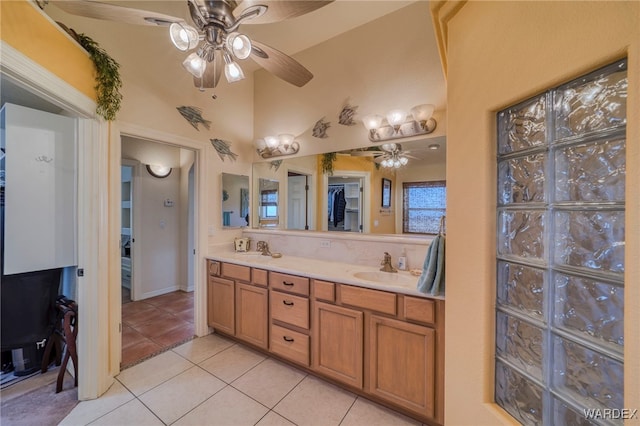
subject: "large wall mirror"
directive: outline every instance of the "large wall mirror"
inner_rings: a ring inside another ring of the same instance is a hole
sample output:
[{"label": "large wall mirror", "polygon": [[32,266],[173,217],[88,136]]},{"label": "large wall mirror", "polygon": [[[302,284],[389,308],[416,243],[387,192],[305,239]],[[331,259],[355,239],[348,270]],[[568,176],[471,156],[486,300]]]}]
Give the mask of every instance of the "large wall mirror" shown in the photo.
[{"label": "large wall mirror", "polygon": [[[393,141],[406,157],[406,164],[388,168],[381,165],[383,160],[393,160],[392,155],[385,153],[382,143],[361,148],[338,152],[333,163],[333,176],[322,172],[322,154],[281,159],[254,163],[252,174],[255,204],[252,214],[252,227],[318,231],[353,232],[376,234],[403,234],[403,184],[410,182],[444,181],[446,177],[446,138],[443,136],[405,142],[401,139]],[[266,215],[269,207],[271,215],[276,215],[275,219]],[[383,186],[391,192],[383,193]],[[383,194],[390,197],[383,202]]]},{"label": "large wall mirror", "polygon": [[249,176],[222,173],[222,187],[221,204],[222,224],[223,228],[228,228],[247,227],[250,223],[250,217],[249,210],[250,206],[249,183]]}]

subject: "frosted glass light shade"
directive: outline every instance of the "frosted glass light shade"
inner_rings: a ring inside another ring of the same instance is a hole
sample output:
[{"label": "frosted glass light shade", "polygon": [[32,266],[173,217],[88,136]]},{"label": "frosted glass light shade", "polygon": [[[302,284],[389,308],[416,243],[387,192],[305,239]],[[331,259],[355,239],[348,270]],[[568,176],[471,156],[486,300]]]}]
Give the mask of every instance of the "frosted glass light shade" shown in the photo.
[{"label": "frosted glass light shade", "polygon": [[237,63],[233,61],[229,55],[225,53],[224,57],[225,63],[225,76],[228,82],[232,83],[233,82],[239,81],[245,78],[243,71]]},{"label": "frosted glass light shade", "polygon": [[286,146],[290,146],[294,141],[295,140],[295,136],[291,134],[280,134],[278,136],[280,144]]},{"label": "frosted glass light shade", "polygon": [[162,165],[150,165],[150,164],[146,166],[148,172],[153,176],[157,178],[163,178],[168,177],[172,170],[171,167],[166,166]]},{"label": "frosted glass light shade", "polygon": [[258,150],[262,150],[266,148],[267,145],[266,144],[265,140],[261,138],[262,139],[258,139],[255,141],[255,145]]},{"label": "frosted glass light shade", "polygon": [[379,115],[371,114],[373,115],[367,115],[363,117],[363,124],[367,130],[374,130],[380,127],[383,119],[383,117]]},{"label": "frosted glass light shade", "polygon": [[185,60],[182,64],[184,68],[197,78],[201,78],[204,73],[206,66],[206,61],[199,56],[195,53],[191,53]]},{"label": "frosted glass light shade", "polygon": [[264,142],[265,141],[267,147],[271,149],[275,149],[278,145],[279,143],[279,139],[276,137],[272,136],[268,136],[264,138]]},{"label": "frosted glass light shade", "polygon": [[399,160],[401,164],[402,165],[406,165],[408,162],[408,158],[406,157],[400,157]]},{"label": "frosted glass light shade", "polygon": [[226,41],[227,47],[233,54],[237,58],[242,60],[248,58],[251,53],[252,45],[250,39],[246,35],[234,32],[227,37]]},{"label": "frosted glass light shade", "polygon": [[406,114],[405,111],[398,109],[394,109],[396,110],[392,110],[387,113],[387,120],[389,124],[390,125],[396,127],[394,126],[399,126],[404,122],[406,118]]},{"label": "frosted glass light shade", "polygon": [[411,114],[416,121],[421,122],[429,120],[433,114],[434,110],[434,105],[428,104],[421,104],[423,105],[418,105],[410,109]]},{"label": "frosted glass light shade", "polygon": [[169,28],[170,37],[172,42],[177,49],[181,51],[187,51],[196,47],[199,41],[199,36],[197,30],[193,27],[187,24],[176,23],[172,23]]}]

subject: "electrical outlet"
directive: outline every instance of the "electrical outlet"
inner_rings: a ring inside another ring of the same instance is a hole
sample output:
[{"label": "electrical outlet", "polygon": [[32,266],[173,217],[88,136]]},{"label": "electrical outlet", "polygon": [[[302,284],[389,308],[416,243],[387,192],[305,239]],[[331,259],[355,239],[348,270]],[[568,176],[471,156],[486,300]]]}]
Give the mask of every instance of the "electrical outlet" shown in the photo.
[{"label": "electrical outlet", "polygon": [[320,247],[323,248],[330,248],[331,246],[331,241],[329,240],[321,240],[320,243]]}]

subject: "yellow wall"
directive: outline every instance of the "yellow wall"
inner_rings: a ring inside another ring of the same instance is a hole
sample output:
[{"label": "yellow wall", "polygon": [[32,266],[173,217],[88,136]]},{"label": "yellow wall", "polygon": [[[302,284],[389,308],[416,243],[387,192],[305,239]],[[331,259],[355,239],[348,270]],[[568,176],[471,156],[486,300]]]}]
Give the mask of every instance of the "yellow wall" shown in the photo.
[{"label": "yellow wall", "polygon": [[95,69],[93,64],[86,52],[69,38],[38,11],[34,2],[24,0],[20,1],[0,1],[0,8],[0,36],[2,40],[77,89],[95,101],[95,79],[94,75]]},{"label": "yellow wall", "polygon": [[[382,184],[382,178],[384,177],[392,181],[392,193],[391,197],[392,203],[391,209],[395,211],[397,207],[395,204],[397,187],[395,180],[395,172],[383,169],[385,168],[376,169],[375,163],[368,158],[338,155],[334,164],[334,174],[339,174],[340,171],[345,171],[370,172],[370,178],[369,187],[371,192],[369,233],[374,234],[393,234],[395,231],[395,218],[394,214],[384,215],[380,213]],[[316,215],[316,223],[317,229],[322,229],[322,206],[318,205]],[[322,176],[322,156],[318,154],[318,176]],[[317,190],[320,194],[322,190],[322,179],[317,179]],[[378,226],[373,226],[376,220],[378,221]]]},{"label": "yellow wall", "polygon": [[625,306],[625,408],[638,408],[640,399],[640,265],[640,160],[640,2],[476,2],[466,3],[448,23],[448,62],[447,177],[448,207],[446,274],[447,278],[445,422],[451,425],[486,425],[514,421],[493,403],[496,201],[496,148],[495,111],[627,55],[629,60],[627,171]]}]

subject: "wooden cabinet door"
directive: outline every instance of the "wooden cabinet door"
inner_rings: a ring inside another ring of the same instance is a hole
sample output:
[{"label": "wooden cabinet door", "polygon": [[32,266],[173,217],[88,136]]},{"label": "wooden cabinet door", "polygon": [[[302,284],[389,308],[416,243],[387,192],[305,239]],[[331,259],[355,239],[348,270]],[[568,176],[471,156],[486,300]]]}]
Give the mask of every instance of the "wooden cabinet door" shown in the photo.
[{"label": "wooden cabinet door", "polygon": [[363,384],[363,313],[354,310],[319,302],[314,302],[314,319],[313,326],[314,332],[312,341],[313,353],[313,369],[325,375],[357,388],[362,388]]},{"label": "wooden cabinet door", "polygon": [[370,321],[370,364],[369,369],[370,387],[369,392],[373,394],[416,413],[430,418],[434,418],[435,394],[435,330],[430,328],[382,317],[372,315]]},{"label": "wooden cabinet door", "polygon": [[209,325],[218,330],[231,335],[235,334],[235,300],[234,281],[229,280],[217,277],[209,277],[208,295],[209,309]]},{"label": "wooden cabinet door", "polygon": [[268,346],[268,289],[241,283],[236,283],[236,337],[237,337],[259,347],[266,349]]}]

